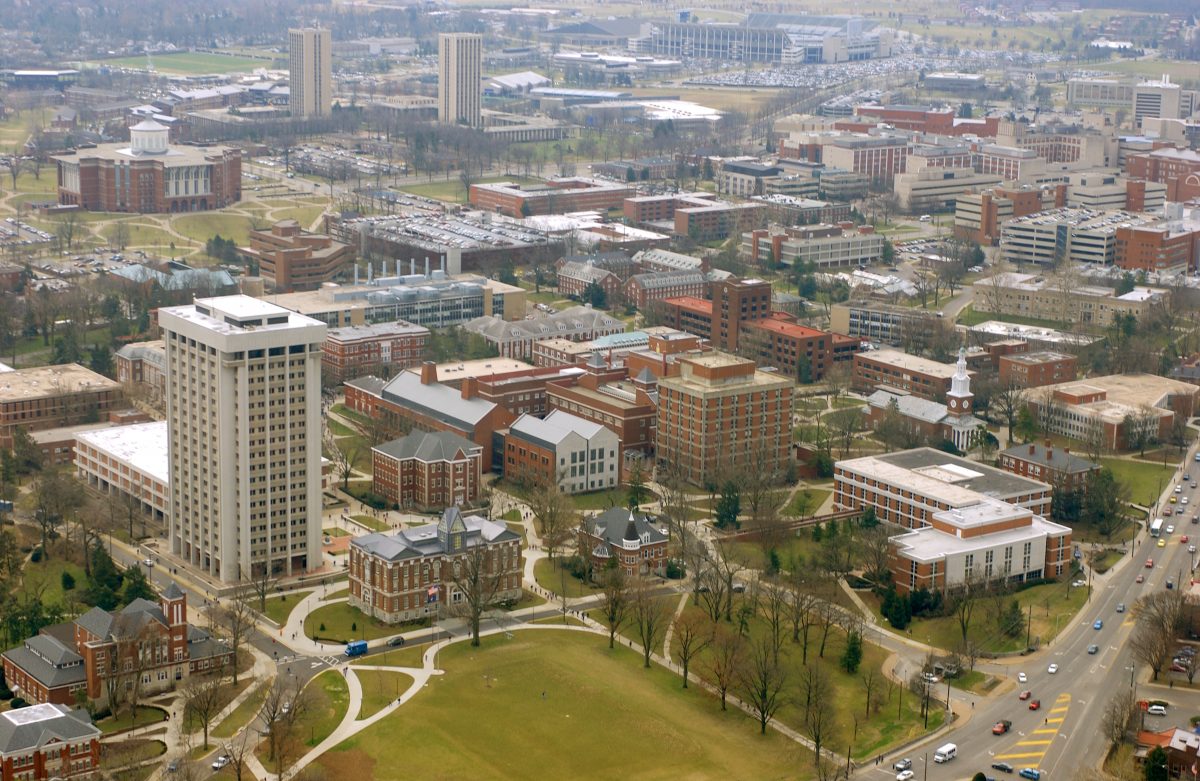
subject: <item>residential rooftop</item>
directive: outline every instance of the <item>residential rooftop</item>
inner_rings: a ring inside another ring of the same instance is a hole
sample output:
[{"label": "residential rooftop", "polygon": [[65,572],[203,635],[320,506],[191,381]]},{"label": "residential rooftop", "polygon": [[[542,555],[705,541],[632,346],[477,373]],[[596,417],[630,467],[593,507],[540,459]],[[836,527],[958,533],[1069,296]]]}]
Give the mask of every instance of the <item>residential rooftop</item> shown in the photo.
[{"label": "residential rooftop", "polygon": [[945,379],[949,379],[953,377],[956,371],[956,366],[952,364],[947,364],[916,356],[894,349],[884,349],[861,354],[864,359],[879,363],[884,363],[908,371]]},{"label": "residential rooftop", "polygon": [[1030,494],[1040,494],[1050,489],[1047,484],[927,447],[841,461],[836,466],[862,475],[903,486],[908,490],[917,491],[946,503],[949,507],[962,507],[979,502],[984,496],[1011,502]]},{"label": "residential rooftop", "polygon": [[104,390],[119,390],[120,384],[78,364],[73,363],[27,368],[0,373],[0,403],[55,397],[68,393]]},{"label": "residential rooftop", "polygon": [[106,452],[163,484],[169,483],[169,447],[168,424],[165,420],[102,429],[78,432],[76,436],[77,441],[85,442],[100,451]]}]

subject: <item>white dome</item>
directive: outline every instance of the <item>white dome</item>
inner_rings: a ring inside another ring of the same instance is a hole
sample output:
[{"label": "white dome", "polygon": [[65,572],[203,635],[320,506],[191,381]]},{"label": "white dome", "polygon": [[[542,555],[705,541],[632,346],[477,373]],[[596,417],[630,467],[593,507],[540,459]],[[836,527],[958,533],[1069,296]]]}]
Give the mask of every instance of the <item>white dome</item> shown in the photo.
[{"label": "white dome", "polygon": [[130,128],[131,142],[132,151],[137,154],[164,154],[168,148],[168,128],[163,125],[152,120],[145,120]]}]

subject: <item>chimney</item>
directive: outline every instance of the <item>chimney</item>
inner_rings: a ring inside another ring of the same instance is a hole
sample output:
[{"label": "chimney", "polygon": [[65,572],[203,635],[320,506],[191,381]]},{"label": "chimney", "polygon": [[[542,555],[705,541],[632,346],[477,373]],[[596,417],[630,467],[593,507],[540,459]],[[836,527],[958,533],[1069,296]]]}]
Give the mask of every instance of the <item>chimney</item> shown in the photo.
[{"label": "chimney", "polygon": [[437,382],[437,367],[435,363],[431,361],[424,361],[421,366],[420,378],[423,385],[430,385]]},{"label": "chimney", "polygon": [[1047,448],[1046,454],[1046,458],[1047,462],[1052,461],[1053,457],[1053,452],[1054,454],[1053,448]]},{"label": "chimney", "polygon": [[1028,447],[1028,454],[1030,455],[1034,455],[1036,450],[1036,445],[1031,443]]},{"label": "chimney", "polygon": [[430,269],[429,258],[427,254],[425,258],[424,269],[424,274],[427,279],[430,277]]},{"label": "chimney", "polygon": [[469,400],[475,398],[478,394],[478,390],[477,386],[478,380],[474,377],[468,377],[463,379],[461,386],[461,397],[465,400]]}]

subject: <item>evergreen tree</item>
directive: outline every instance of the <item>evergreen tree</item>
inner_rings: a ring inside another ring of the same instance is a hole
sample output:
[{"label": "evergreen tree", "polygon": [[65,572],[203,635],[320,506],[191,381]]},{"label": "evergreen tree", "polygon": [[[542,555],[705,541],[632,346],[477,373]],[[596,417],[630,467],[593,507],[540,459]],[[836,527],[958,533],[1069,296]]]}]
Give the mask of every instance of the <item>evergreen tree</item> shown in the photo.
[{"label": "evergreen tree", "polygon": [[722,529],[739,527],[738,516],[740,512],[740,490],[735,482],[729,481],[723,487],[715,509],[716,526]]},{"label": "evergreen tree", "polygon": [[124,583],[121,593],[121,602],[127,604],[139,598],[154,601],[158,597],[139,566],[132,566],[124,572]]},{"label": "evergreen tree", "polygon": [[89,368],[96,373],[109,377],[113,376],[113,361],[111,349],[106,345],[100,344],[91,346],[89,351],[90,355],[89,364]]},{"label": "evergreen tree", "polygon": [[863,655],[862,638],[860,632],[853,630],[848,633],[845,647],[840,662],[843,669],[850,674],[855,674],[861,663]]}]

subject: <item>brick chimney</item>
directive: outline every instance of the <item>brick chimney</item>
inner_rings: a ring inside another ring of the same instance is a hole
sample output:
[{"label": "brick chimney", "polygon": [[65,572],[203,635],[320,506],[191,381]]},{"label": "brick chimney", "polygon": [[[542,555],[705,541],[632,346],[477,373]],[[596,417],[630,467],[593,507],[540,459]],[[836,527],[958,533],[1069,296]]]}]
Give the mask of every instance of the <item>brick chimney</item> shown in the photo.
[{"label": "brick chimney", "polygon": [[461,397],[465,400],[469,400],[475,398],[479,392],[477,387],[478,379],[474,377],[467,377],[462,381],[461,388]]},{"label": "brick chimney", "polygon": [[435,363],[431,361],[426,361],[422,363],[420,372],[421,384],[426,385],[430,385],[437,382],[437,367]]},{"label": "brick chimney", "polygon": [[1033,455],[1035,454],[1036,448],[1036,444],[1031,443],[1028,447],[1028,454],[1032,456]]}]

